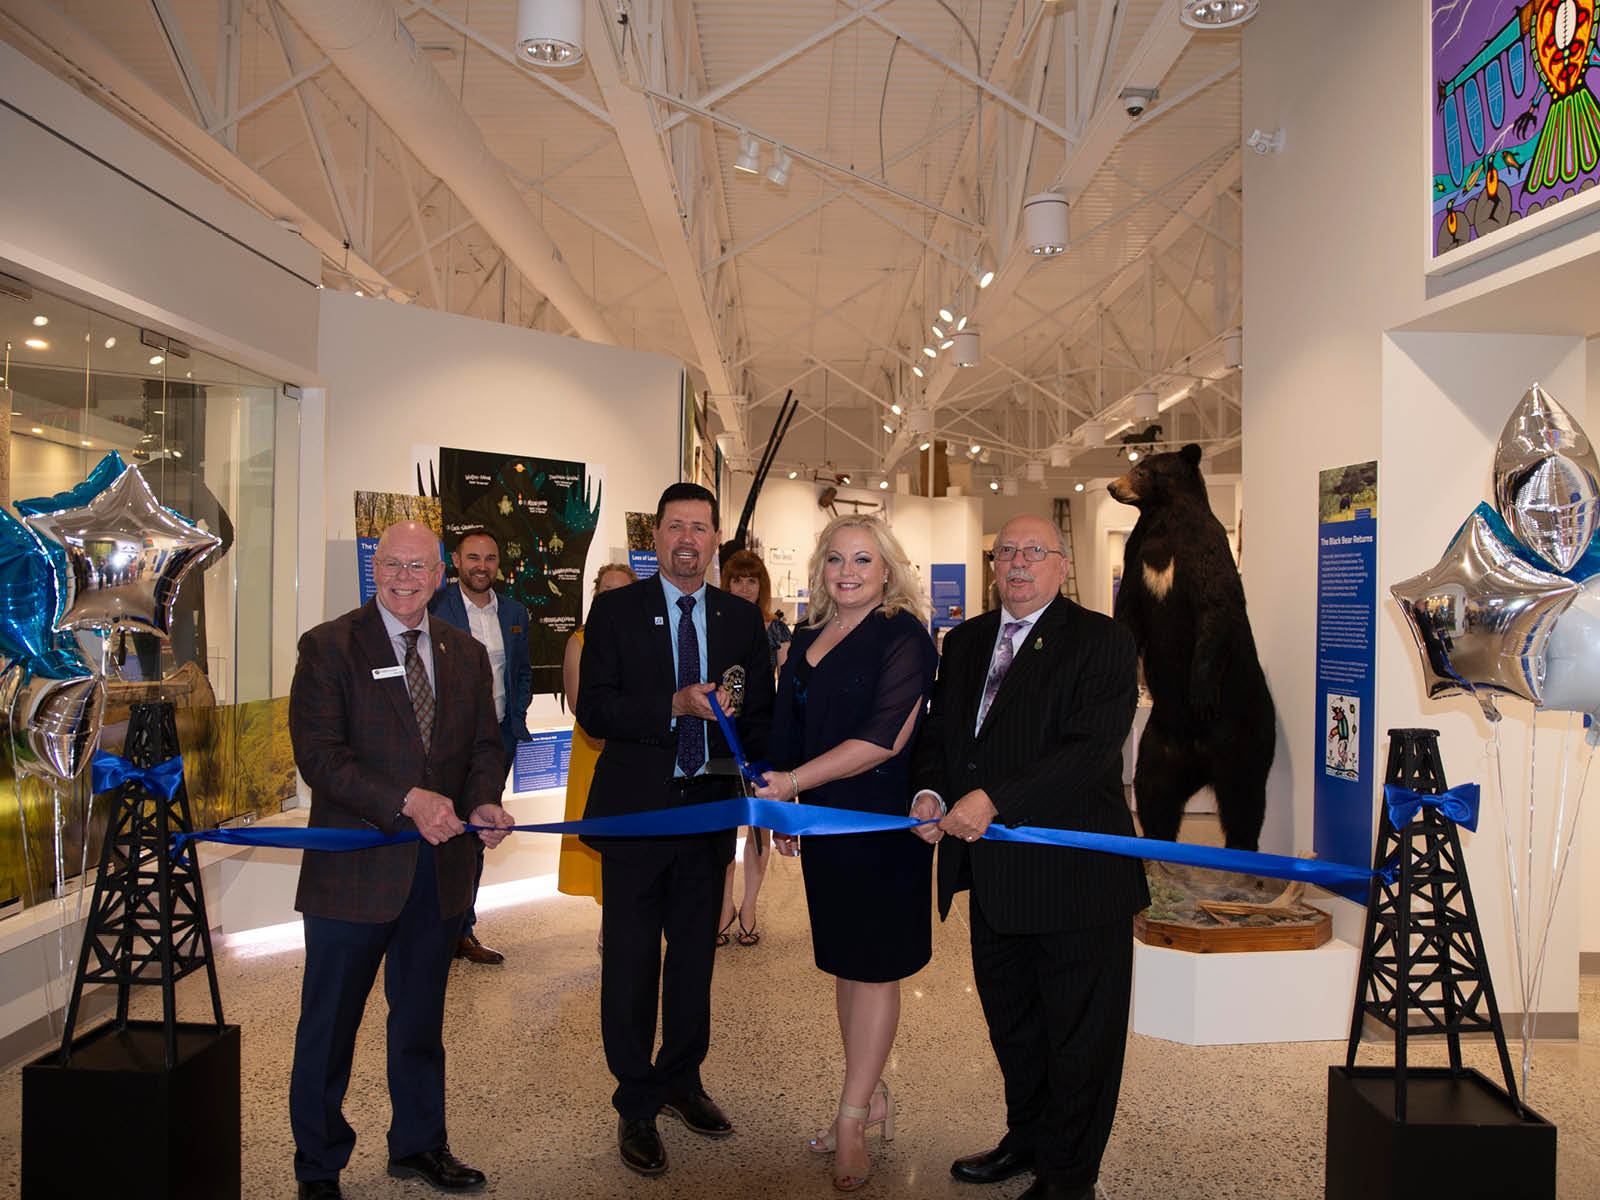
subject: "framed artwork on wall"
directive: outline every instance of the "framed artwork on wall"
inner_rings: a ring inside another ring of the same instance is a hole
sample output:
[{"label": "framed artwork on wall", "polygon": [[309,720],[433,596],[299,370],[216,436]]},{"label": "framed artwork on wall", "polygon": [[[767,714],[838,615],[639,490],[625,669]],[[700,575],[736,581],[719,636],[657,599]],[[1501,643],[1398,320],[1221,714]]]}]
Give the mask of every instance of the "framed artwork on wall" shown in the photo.
[{"label": "framed artwork on wall", "polygon": [[1430,0],[1427,271],[1445,273],[1532,235],[1593,211],[1600,201],[1600,113],[1590,78],[1600,66],[1594,32],[1597,0]]}]

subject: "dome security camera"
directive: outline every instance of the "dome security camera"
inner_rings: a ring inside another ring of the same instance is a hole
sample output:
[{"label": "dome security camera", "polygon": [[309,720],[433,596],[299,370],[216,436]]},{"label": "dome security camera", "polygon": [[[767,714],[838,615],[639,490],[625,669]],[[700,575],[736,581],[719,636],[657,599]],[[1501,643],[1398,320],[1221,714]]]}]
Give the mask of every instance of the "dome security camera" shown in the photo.
[{"label": "dome security camera", "polygon": [[1129,117],[1137,119],[1157,100],[1158,89],[1154,87],[1126,87],[1118,96],[1123,103]]}]

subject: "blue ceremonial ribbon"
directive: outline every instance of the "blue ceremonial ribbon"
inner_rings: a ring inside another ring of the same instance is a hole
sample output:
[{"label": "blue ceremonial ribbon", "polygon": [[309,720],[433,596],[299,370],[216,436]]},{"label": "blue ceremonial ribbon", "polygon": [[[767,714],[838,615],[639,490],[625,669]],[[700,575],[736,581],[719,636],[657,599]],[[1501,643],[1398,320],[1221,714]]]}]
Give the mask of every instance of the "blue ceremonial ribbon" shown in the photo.
[{"label": "blue ceremonial ribbon", "polygon": [[[907,830],[932,821],[736,795],[722,801],[583,820],[510,826],[505,832],[560,834],[599,837],[642,837],[702,834],[750,825],[793,837]],[[1338,863],[1084,831],[1029,827],[1010,828],[993,822],[983,836],[993,841],[1050,845],[1285,879],[1297,879],[1327,887],[1370,883],[1375,871]],[[250,827],[175,834],[175,851],[190,841],[207,840],[239,845],[334,851],[361,849],[418,840],[420,835],[412,830],[389,836],[377,830]],[[1390,880],[1394,868],[1376,873]],[[469,832],[491,828],[467,825]]]},{"label": "blue ceremonial ribbon", "polygon": [[1480,799],[1480,787],[1475,782],[1454,786],[1441,794],[1420,793],[1400,786],[1384,785],[1384,796],[1391,821],[1396,830],[1403,829],[1420,811],[1423,806],[1436,807],[1444,817],[1470,831],[1476,831]]},{"label": "blue ceremonial ribbon", "polygon": [[183,762],[181,756],[174,756],[159,764],[148,768],[139,767],[126,757],[99,750],[91,762],[92,792],[98,794],[110,791],[127,782],[138,783],[151,792],[170,800],[175,794],[183,779]]}]

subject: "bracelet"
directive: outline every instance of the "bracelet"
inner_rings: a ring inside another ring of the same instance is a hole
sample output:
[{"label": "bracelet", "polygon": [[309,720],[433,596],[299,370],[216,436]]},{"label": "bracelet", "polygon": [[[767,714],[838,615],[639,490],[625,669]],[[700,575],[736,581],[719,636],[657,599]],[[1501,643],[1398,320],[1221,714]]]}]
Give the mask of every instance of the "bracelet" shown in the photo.
[{"label": "bracelet", "polygon": [[787,773],[793,788],[793,793],[791,797],[791,802],[797,802],[800,794],[800,790],[795,772],[789,771]]}]

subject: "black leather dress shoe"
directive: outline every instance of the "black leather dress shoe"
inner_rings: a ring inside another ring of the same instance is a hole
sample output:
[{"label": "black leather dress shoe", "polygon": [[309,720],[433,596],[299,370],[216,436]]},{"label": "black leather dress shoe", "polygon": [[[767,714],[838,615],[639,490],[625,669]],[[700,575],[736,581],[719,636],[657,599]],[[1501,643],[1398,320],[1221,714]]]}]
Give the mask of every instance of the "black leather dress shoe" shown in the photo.
[{"label": "black leather dress shoe", "polygon": [[1094,1186],[1082,1187],[1070,1187],[1038,1177],[1018,1198],[1018,1200],[1094,1200]]},{"label": "black leather dress shoe", "polygon": [[653,1119],[630,1120],[619,1117],[618,1130],[618,1140],[620,1155],[625,1166],[641,1175],[654,1176],[664,1173],[668,1168],[666,1153]]},{"label": "black leather dress shoe", "polygon": [[663,1100],[661,1111],[674,1116],[693,1132],[710,1137],[722,1137],[730,1135],[734,1128],[715,1103],[703,1092],[690,1094],[686,1093],[668,1097]]},{"label": "black leather dress shoe", "polygon": [[475,935],[469,932],[461,936],[458,942],[455,957],[464,958],[473,963],[484,965],[501,965],[504,961],[504,954],[482,944]]},{"label": "black leather dress shoe", "polygon": [[397,1178],[421,1178],[437,1190],[445,1191],[466,1192],[481,1190],[487,1182],[484,1173],[461,1162],[452,1154],[447,1145],[434,1149],[388,1161],[388,1175]]},{"label": "black leather dress shoe", "polygon": [[341,1192],[337,1179],[298,1180],[298,1200],[341,1200]]},{"label": "black leather dress shoe", "polygon": [[950,1173],[956,1180],[977,1184],[989,1184],[1003,1181],[1033,1169],[1033,1154],[1014,1151],[1003,1144],[990,1150],[958,1159],[951,1166]]}]

